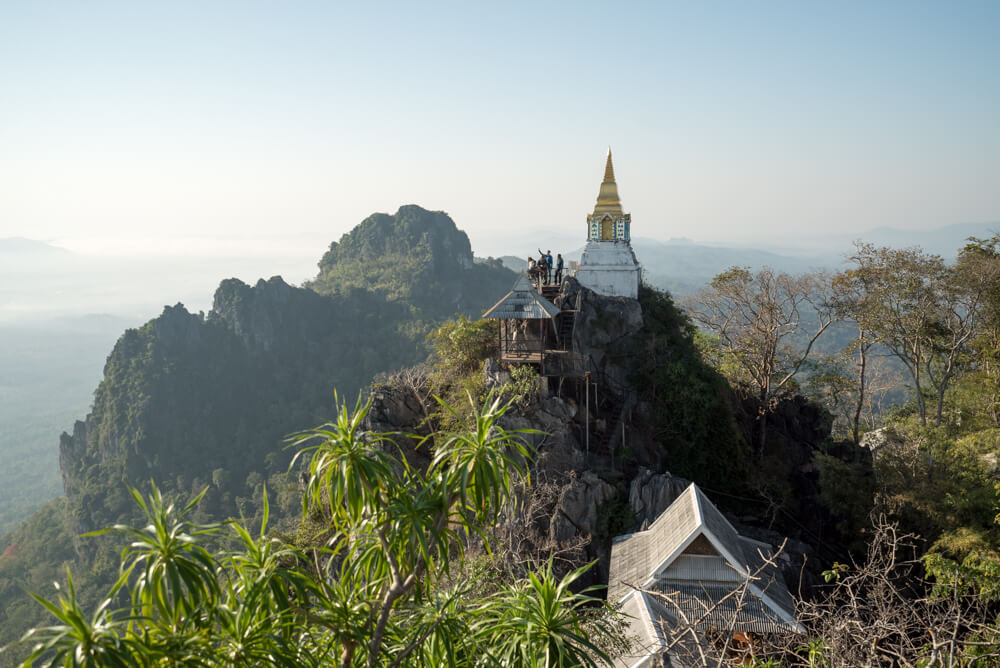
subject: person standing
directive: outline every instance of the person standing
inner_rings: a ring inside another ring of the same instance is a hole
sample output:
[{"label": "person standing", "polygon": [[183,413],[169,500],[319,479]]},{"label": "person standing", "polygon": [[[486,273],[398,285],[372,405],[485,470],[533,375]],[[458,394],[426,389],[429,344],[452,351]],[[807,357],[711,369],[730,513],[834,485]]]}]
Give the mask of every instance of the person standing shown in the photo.
[{"label": "person standing", "polygon": [[561,254],[557,254],[556,267],[554,281],[556,285],[561,285],[562,278],[564,267],[564,261]]},{"label": "person standing", "polygon": [[552,271],[553,261],[551,253],[551,249],[544,253],[543,253],[540,248],[538,250],[540,254],[540,263],[544,260],[545,281],[546,285],[550,283],[552,278]]}]

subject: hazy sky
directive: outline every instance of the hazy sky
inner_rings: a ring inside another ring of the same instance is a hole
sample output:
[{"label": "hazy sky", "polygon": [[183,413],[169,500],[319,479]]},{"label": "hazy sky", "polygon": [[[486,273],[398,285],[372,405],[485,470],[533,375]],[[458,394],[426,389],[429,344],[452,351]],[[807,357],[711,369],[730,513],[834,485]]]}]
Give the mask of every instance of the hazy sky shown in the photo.
[{"label": "hazy sky", "polygon": [[720,240],[870,229],[875,226],[918,227],[1000,220],[1000,1],[806,2],[563,3],[461,2],[174,2],[5,2],[0,5],[0,235],[62,240],[90,250],[148,247],[212,249],[230,238],[282,248],[325,245],[374,211],[392,212],[406,202],[448,211],[480,250],[497,238],[537,228],[584,237],[584,216],[593,206],[608,144],[613,146],[620,192],[635,235]]}]

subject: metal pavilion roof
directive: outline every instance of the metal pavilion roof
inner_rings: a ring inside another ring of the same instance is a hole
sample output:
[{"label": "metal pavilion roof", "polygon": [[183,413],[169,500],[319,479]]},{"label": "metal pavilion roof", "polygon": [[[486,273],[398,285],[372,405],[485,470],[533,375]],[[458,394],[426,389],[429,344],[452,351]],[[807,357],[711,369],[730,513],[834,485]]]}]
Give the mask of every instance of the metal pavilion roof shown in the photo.
[{"label": "metal pavilion roof", "polygon": [[[794,617],[794,601],[776,569],[764,561],[771,556],[770,546],[741,536],[693,482],[646,530],[618,538],[612,545],[608,600],[641,610],[644,615],[633,615],[632,632],[651,644],[655,644],[648,627],[658,630],[673,628],[684,620],[700,631],[733,629],[759,633],[787,631],[802,632]],[[738,599],[726,597],[746,585],[746,595]],[[643,661],[657,652],[648,649]],[[644,665],[629,659],[627,666]],[[756,573],[756,579],[747,584],[747,580]]]},{"label": "metal pavilion roof", "polygon": [[527,277],[521,275],[514,284],[511,291],[496,304],[482,315],[485,319],[516,319],[521,320],[554,318],[559,312],[559,308],[544,298],[536,291]]}]

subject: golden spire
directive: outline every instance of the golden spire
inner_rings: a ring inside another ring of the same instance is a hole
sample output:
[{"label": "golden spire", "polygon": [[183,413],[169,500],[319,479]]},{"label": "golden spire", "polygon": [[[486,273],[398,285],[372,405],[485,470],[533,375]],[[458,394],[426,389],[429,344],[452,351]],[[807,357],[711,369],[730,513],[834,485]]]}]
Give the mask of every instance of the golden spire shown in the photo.
[{"label": "golden spire", "polygon": [[614,172],[613,168],[612,159],[611,147],[609,145],[604,178],[604,182],[613,183],[615,182]]},{"label": "golden spire", "polygon": [[604,179],[601,184],[599,193],[593,215],[595,218],[604,214],[611,214],[614,216],[619,216],[623,215],[623,210],[619,198],[613,168],[611,150],[609,146],[606,164]]}]

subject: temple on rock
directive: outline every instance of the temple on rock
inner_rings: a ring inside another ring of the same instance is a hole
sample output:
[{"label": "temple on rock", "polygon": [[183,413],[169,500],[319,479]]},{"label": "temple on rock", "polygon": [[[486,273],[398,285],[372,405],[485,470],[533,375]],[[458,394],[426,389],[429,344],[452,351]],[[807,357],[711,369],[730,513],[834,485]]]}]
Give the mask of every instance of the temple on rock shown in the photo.
[{"label": "temple on rock", "polygon": [[614,175],[611,151],[609,147],[604,177],[593,213],[587,217],[588,232],[587,243],[575,276],[582,285],[601,295],[637,298],[640,278],[640,268],[630,243],[630,215],[623,212]]}]

